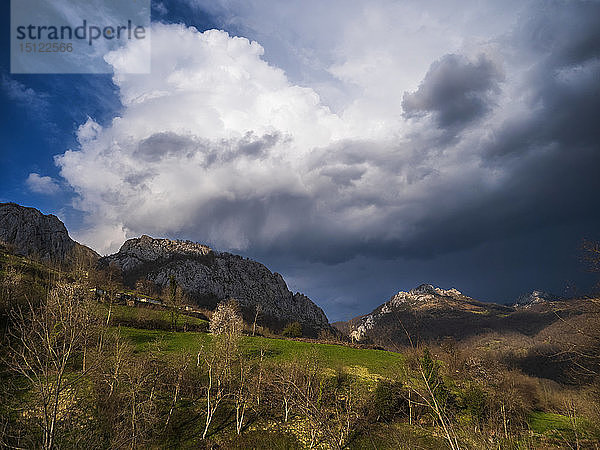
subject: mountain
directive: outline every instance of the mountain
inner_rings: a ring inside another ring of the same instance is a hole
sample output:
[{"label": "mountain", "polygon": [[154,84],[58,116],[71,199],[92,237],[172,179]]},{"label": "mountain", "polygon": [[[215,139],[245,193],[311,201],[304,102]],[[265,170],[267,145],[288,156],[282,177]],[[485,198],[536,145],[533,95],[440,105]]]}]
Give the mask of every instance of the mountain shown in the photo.
[{"label": "mountain", "polygon": [[539,291],[521,297],[513,307],[478,301],[454,289],[445,290],[428,284],[424,284],[407,292],[399,292],[369,314],[333,324],[341,333],[358,342],[376,345],[391,350],[398,350],[407,345],[452,343],[467,353],[472,353],[477,349],[484,353],[492,349],[513,365],[530,374],[565,381],[562,363],[555,361],[556,355],[560,353],[555,346],[573,339],[578,330],[590,329],[590,324],[597,323],[597,300],[583,299],[561,299]]},{"label": "mountain", "polygon": [[[388,348],[414,343],[433,341],[448,337],[459,339],[504,327],[515,329],[519,326],[511,320],[507,320],[516,310],[512,307],[490,303],[481,302],[465,295],[456,289],[445,290],[429,284],[424,284],[407,292],[399,292],[369,314],[355,318],[347,322],[333,324],[341,331],[355,341],[370,342]],[[539,325],[537,320],[529,320],[529,326],[535,327]]]},{"label": "mountain", "polygon": [[80,256],[95,259],[99,258],[98,254],[91,249],[71,239],[64,224],[55,215],[45,215],[35,208],[26,207],[13,203],[0,203],[0,241],[11,246],[16,253],[26,256],[34,256],[54,262],[66,262]]},{"label": "mountain", "polygon": [[255,261],[228,253],[214,251],[207,246],[187,241],[156,239],[146,236],[126,241],[117,254],[102,258],[91,249],[71,239],[64,224],[54,215],[45,215],[35,208],[24,207],[14,203],[0,203],[0,242],[9,246],[18,254],[61,263],[82,257],[98,260],[100,267],[114,263],[122,270],[125,283],[133,287],[140,278],[149,280],[160,286],[167,286],[172,275],[193,302],[201,306],[212,308],[221,300],[232,297],[238,300],[248,320],[253,320],[258,304],[261,308],[259,322],[267,326],[281,328],[290,322],[297,321],[303,325],[304,334],[315,335],[321,330],[332,330],[323,311],[303,294],[290,292],[282,276],[271,272],[263,265]]},{"label": "mountain", "polygon": [[304,295],[290,292],[282,276],[277,273],[273,273],[263,265],[253,260],[229,253],[215,251],[208,246],[187,241],[156,239],[145,235],[125,242],[118,253],[102,258],[99,263],[105,266],[114,264],[122,270],[125,284],[132,286],[140,279],[149,280],[160,286],[167,286],[172,275],[177,283],[197,305],[212,308],[220,301],[232,297],[239,302],[247,319],[253,319],[258,304],[261,308],[262,324],[279,328],[290,322],[297,321],[302,324],[305,334],[316,335],[318,331],[331,328],[323,311]]},{"label": "mountain", "polygon": [[516,301],[513,306],[515,308],[530,308],[535,305],[539,305],[551,302],[560,301],[560,298],[545,292],[537,290],[535,290],[530,293],[522,295]]}]

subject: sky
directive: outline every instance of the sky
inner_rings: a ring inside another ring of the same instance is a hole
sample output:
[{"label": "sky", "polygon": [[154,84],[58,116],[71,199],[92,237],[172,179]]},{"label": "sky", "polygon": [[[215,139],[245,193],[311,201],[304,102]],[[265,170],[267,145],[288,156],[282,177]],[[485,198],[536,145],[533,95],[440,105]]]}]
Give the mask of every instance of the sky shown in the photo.
[{"label": "sky", "polygon": [[534,288],[569,297],[589,292],[598,278],[585,271],[580,247],[583,239],[600,240],[600,3],[596,1],[331,1],[152,0],[151,73],[131,74],[141,43],[134,41],[105,55],[111,74],[10,74],[9,2],[2,2],[0,72],[0,201],[12,201],[58,215],[75,239],[104,255],[117,251],[125,240],[142,234],[195,241],[256,259],[284,276],[290,289],[308,294],[334,322],[367,313],[399,291],[429,283],[448,289],[453,287],[479,300],[508,303]]}]

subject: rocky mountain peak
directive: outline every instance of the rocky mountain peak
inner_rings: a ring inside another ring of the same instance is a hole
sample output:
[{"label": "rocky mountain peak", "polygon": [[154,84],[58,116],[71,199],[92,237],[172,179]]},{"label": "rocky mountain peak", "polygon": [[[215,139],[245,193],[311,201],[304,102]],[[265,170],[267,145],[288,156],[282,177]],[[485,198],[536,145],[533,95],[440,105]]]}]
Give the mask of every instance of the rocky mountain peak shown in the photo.
[{"label": "rocky mountain peak", "polygon": [[396,329],[398,317],[403,316],[411,317],[412,321],[416,315],[424,317],[467,317],[475,315],[486,315],[498,309],[504,311],[512,308],[477,301],[463,294],[455,288],[445,289],[429,284],[423,284],[407,292],[400,291],[369,314],[353,319],[349,323],[349,336],[358,341],[364,340],[368,336],[370,337],[383,334],[385,329]]},{"label": "rocky mountain peak", "polygon": [[530,293],[521,295],[514,304],[513,307],[518,308],[528,308],[534,305],[559,300],[559,298],[553,295],[543,291],[539,290],[534,290]]},{"label": "rocky mountain peak", "polygon": [[421,304],[435,300],[438,300],[443,297],[446,297],[454,299],[468,299],[468,297],[464,296],[461,292],[454,288],[447,290],[442,289],[429,284],[421,284],[421,285],[408,291],[408,292],[401,291],[394,295],[387,303],[383,305],[384,309],[408,304],[412,305]]},{"label": "rocky mountain peak", "polygon": [[436,289],[433,285],[429,284],[421,284],[421,285],[409,291],[408,294],[414,295],[418,295],[425,294],[433,295],[437,294]]},{"label": "rocky mountain peak", "polygon": [[461,292],[454,288],[447,290],[442,289],[434,286],[430,284],[422,284],[416,288],[412,289],[407,293],[401,291],[398,295],[402,294],[414,296],[427,295],[438,296],[455,297],[462,296]]},{"label": "rocky mountain peak", "polygon": [[232,297],[236,299],[249,315],[254,313],[259,305],[264,319],[278,326],[295,321],[300,322],[307,331],[312,330],[315,335],[320,329],[329,329],[329,323],[323,311],[304,295],[290,292],[282,276],[272,272],[263,265],[250,259],[224,252],[218,252],[205,245],[188,241],[157,239],[145,235],[138,238],[130,239],[124,243],[118,253],[101,259],[101,264],[114,264],[123,270],[125,282],[132,287],[138,279],[147,279],[160,286],[166,286],[172,276],[195,304],[212,309],[219,301]]},{"label": "rocky mountain peak", "polygon": [[0,203],[0,240],[14,247],[17,253],[27,256],[37,256],[43,259],[60,262],[66,261],[78,254],[97,259],[97,253],[71,239],[65,226],[54,214],[45,215],[35,208],[26,207],[13,203]]},{"label": "rocky mountain peak", "polygon": [[147,235],[143,235],[139,238],[129,239],[124,243],[119,251],[120,254],[125,254],[145,260],[152,261],[168,257],[173,255],[204,256],[212,252],[211,248],[205,245],[189,241],[162,239],[156,239]]}]

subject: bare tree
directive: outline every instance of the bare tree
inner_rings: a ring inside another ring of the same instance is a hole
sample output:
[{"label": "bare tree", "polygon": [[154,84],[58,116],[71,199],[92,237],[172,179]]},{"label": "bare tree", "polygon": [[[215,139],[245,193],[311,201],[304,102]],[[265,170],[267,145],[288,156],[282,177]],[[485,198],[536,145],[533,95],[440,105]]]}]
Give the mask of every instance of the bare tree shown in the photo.
[{"label": "bare tree", "polygon": [[167,375],[161,371],[154,352],[136,354],[132,345],[122,338],[118,330],[114,330],[106,338],[99,369],[92,374],[95,390],[97,423],[102,427],[102,435],[107,437],[111,448],[139,448],[147,444],[157,428],[161,418],[158,407],[158,397],[167,398],[166,389],[162,396],[157,394],[160,388],[159,381]]},{"label": "bare tree", "polygon": [[[243,321],[239,312],[239,306],[235,300],[230,299],[218,305],[210,320],[210,330],[213,335],[212,345],[206,349],[202,349],[198,354],[198,366],[203,362],[207,375],[208,381],[205,389],[206,393],[206,420],[202,438],[205,439],[214,415],[222,401],[230,394],[229,390],[232,377],[232,367],[234,360],[239,354],[239,346],[243,325]],[[241,377],[245,376],[242,370]]]},{"label": "bare tree", "polygon": [[284,422],[288,422],[291,416],[295,399],[298,392],[300,392],[299,381],[300,364],[296,359],[294,361],[283,363],[273,369],[271,382],[273,386],[273,391],[277,394],[278,400],[281,404]]},{"label": "bare tree", "polygon": [[[553,340],[560,345],[560,350],[555,353],[555,358],[570,360],[574,377],[582,377],[589,379],[598,378],[600,374],[600,322],[597,318],[600,314],[600,298],[596,297],[587,298],[583,306],[586,314],[579,316],[567,316],[556,307],[553,312],[567,331]],[[582,243],[583,259],[587,264],[589,272],[600,272],[600,243],[586,240]]]},{"label": "bare tree", "polygon": [[158,419],[156,400],[156,385],[159,377],[159,373],[147,359],[134,357],[129,360],[123,371],[124,379],[124,393],[129,412],[130,435],[129,440],[131,449],[137,448],[146,441]]},{"label": "bare tree", "polygon": [[301,362],[297,360],[281,368],[274,381],[277,386],[277,390],[283,401],[284,417],[287,422],[291,414],[292,408],[297,409],[298,413],[307,418],[309,425],[308,431],[309,437],[309,448],[313,448],[321,443],[323,439],[327,437],[327,422],[330,412],[326,406],[324,400],[327,390],[323,380],[323,372],[316,357],[310,358],[306,361]]},{"label": "bare tree", "polygon": [[255,307],[255,315],[253,323],[252,334],[252,336],[255,336],[256,327],[257,321],[259,316],[262,311],[262,307],[261,304],[257,303]]},{"label": "bare tree", "polygon": [[418,365],[417,369],[422,381],[420,388],[418,384],[409,384],[409,387],[435,415],[443,429],[445,438],[452,449],[460,450],[457,438],[447,414],[445,399],[445,388],[442,377],[438,373],[439,367],[436,361],[432,359],[427,348],[424,348],[423,357],[418,360]]},{"label": "bare tree", "polygon": [[[428,348],[424,348],[421,357],[416,358],[416,370],[418,374],[417,378],[412,377],[410,373],[406,372],[404,377],[408,382],[409,395],[408,399],[409,405],[410,422],[412,423],[412,410],[413,406],[423,406],[430,410],[439,423],[444,433],[445,438],[452,450],[459,450],[460,448],[457,437],[447,413],[446,397],[447,393],[443,380],[439,373],[439,363],[432,358]],[[410,334],[401,320],[400,324],[406,335],[411,348],[414,354],[418,352],[414,344]],[[412,398],[415,393],[416,400]]]},{"label": "bare tree", "polygon": [[360,421],[364,398],[364,392],[360,389],[360,385],[349,377],[338,385],[336,391],[335,396],[333,400],[331,420],[328,429],[329,441],[333,448],[341,449],[345,448],[354,429]]},{"label": "bare tree", "polygon": [[260,352],[260,356],[258,364],[258,371],[256,387],[254,390],[254,395],[256,399],[256,405],[260,407],[261,401],[261,396],[263,388],[263,382],[264,364],[265,348],[261,345]]},{"label": "bare tree", "polygon": [[184,378],[190,364],[189,354],[185,353],[173,359],[169,365],[168,365],[174,373],[174,378],[173,395],[170,407],[165,424],[165,429],[169,425],[178,400],[184,382]]},{"label": "bare tree", "polygon": [[81,381],[89,367],[78,373],[70,373],[70,368],[77,356],[81,353],[86,342],[86,337],[93,322],[85,305],[85,291],[74,286],[61,284],[52,289],[38,308],[29,303],[27,309],[18,308],[12,312],[12,326],[9,330],[9,358],[7,362],[11,369],[25,378],[30,384],[34,392],[41,418],[42,441],[41,446],[46,449],[54,448],[61,417],[67,413],[66,409],[76,398],[76,388]]},{"label": "bare tree", "polygon": [[198,353],[198,362],[202,358],[208,379],[205,387],[206,397],[206,415],[205,426],[203,431],[202,438],[205,439],[207,435],[209,427],[216,412],[221,403],[226,397],[228,393],[227,388],[228,377],[230,373],[230,369],[226,362],[228,358],[218,351],[217,346],[212,347]]},{"label": "bare tree", "polygon": [[169,278],[169,284],[164,288],[163,293],[163,297],[170,311],[171,327],[172,330],[176,330],[179,319],[181,309],[184,302],[184,295],[182,290],[180,286],[178,286],[174,276],[172,274]]},{"label": "bare tree", "polygon": [[236,376],[234,394],[236,414],[236,430],[238,435],[241,434],[243,426],[246,410],[251,400],[250,383],[251,367],[240,352],[238,356],[238,364]]},{"label": "bare tree", "polygon": [[112,262],[107,269],[97,272],[95,283],[104,288],[105,293],[104,297],[108,301],[109,305],[106,321],[106,325],[110,324],[113,306],[116,301],[118,291],[122,284],[122,273],[120,268]]}]

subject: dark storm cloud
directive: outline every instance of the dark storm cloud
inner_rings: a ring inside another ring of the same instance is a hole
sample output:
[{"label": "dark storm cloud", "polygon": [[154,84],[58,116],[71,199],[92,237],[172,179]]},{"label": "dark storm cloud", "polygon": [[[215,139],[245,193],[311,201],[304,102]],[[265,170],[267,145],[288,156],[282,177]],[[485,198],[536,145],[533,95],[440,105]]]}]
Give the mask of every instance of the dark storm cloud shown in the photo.
[{"label": "dark storm cloud", "polygon": [[172,155],[186,154],[199,145],[194,139],[171,132],[163,132],[161,133],[156,133],[145,139],[139,142],[137,150],[134,152],[134,156],[149,162],[155,162]]},{"label": "dark storm cloud", "polygon": [[364,168],[353,166],[332,166],[330,167],[326,167],[320,170],[320,174],[324,176],[329,177],[333,183],[339,186],[347,186],[351,185],[353,181],[359,180],[365,172]]},{"label": "dark storm cloud", "polygon": [[410,118],[417,117],[430,113],[435,114],[438,125],[442,128],[462,126],[484,115],[491,107],[491,94],[499,92],[499,84],[503,78],[503,73],[496,63],[482,54],[474,62],[461,55],[449,54],[434,62],[427,73],[418,90],[413,93],[405,93],[402,104],[405,116]]},{"label": "dark storm cloud", "polygon": [[[573,263],[565,251],[600,223],[600,144],[600,4],[588,2],[543,2],[528,8],[515,27],[481,45],[482,54],[475,58],[450,53],[431,63],[416,91],[404,95],[400,117],[397,96],[392,100],[378,90],[376,98],[389,121],[362,128],[378,110],[379,104],[357,101],[356,109],[334,117],[327,111],[311,117],[312,106],[320,104],[317,96],[312,96],[308,106],[296,109],[295,96],[281,100],[282,107],[267,115],[269,126],[258,126],[249,119],[233,121],[239,128],[210,139],[202,126],[194,137],[179,136],[176,132],[160,132],[138,144],[136,166],[125,171],[127,182],[151,185],[153,174],[166,175],[151,186],[146,217],[164,220],[142,220],[130,212],[137,203],[137,189],[128,189],[134,200],[114,210],[126,229],[209,243],[218,249],[228,248],[265,262],[276,261],[271,268],[294,275],[294,265],[304,265],[304,279],[317,280],[321,270],[329,274],[318,291],[309,291],[310,280],[297,286],[325,304],[319,292],[349,296],[344,299],[334,298],[331,305],[356,305],[373,292],[372,277],[382,267],[381,288],[373,300],[373,308],[396,291],[427,282],[460,289],[484,300],[501,300],[524,292],[529,277],[537,283],[530,289],[559,285],[562,271]],[[164,193],[165,213],[154,208],[154,192]],[[339,121],[355,131],[327,134]],[[108,192],[105,202],[117,202],[124,192]],[[546,261],[556,247],[552,271],[544,272]],[[289,108],[296,113],[280,121],[280,114]],[[239,102],[236,96],[223,106],[225,111]],[[239,92],[228,85],[217,92]],[[495,280],[508,286],[488,287]],[[260,105],[270,105],[276,93]],[[305,139],[322,134],[324,139]],[[322,119],[323,127],[312,127]]]},{"label": "dark storm cloud", "polygon": [[559,146],[561,152],[567,152],[577,160],[577,151],[586,148],[598,148],[600,140],[600,129],[597,125],[597,119],[600,112],[600,4],[596,2],[574,2],[570,3],[552,3],[553,9],[546,6],[532,11],[531,18],[523,21],[511,44],[535,51],[538,60],[529,71],[526,89],[520,93],[527,99],[530,110],[535,112],[526,119],[507,120],[499,129],[496,138],[487,146],[486,155],[492,159],[504,156],[522,155],[528,152],[539,151],[550,145]]},{"label": "dark storm cloud", "polygon": [[600,44],[600,29],[598,25],[600,14],[600,3],[596,1],[577,1],[573,2],[553,1],[546,1],[537,3],[520,23],[514,35],[516,42],[524,48],[529,48],[534,54],[547,54],[556,66],[567,65],[576,65],[597,58]]},{"label": "dark storm cloud", "polygon": [[223,140],[217,143],[202,138],[185,136],[172,132],[163,132],[154,134],[138,143],[137,148],[132,155],[147,162],[155,163],[167,157],[180,157],[191,158],[198,155],[203,155],[205,162],[205,167],[215,164],[234,160],[239,157],[255,158],[259,159],[273,146],[286,140],[278,133],[265,134],[259,137],[250,132],[238,139]]},{"label": "dark storm cloud", "polygon": [[277,144],[283,141],[282,137],[279,132],[278,133],[266,134],[260,137],[256,137],[253,133],[247,133],[237,144],[237,151],[231,152],[230,156],[233,158],[238,155],[243,155],[261,158],[265,153],[265,152]]},{"label": "dark storm cloud", "polygon": [[[476,246],[491,240],[501,239],[560,223],[572,223],[582,220],[600,220],[600,178],[596,175],[600,164],[600,46],[600,7],[598,3],[575,2],[571,3],[555,3],[532,9],[519,26],[510,43],[513,49],[530,49],[531,66],[524,75],[525,82],[520,94],[528,106],[528,113],[523,117],[510,117],[492,127],[496,129],[480,142],[479,152],[483,165],[502,175],[502,183],[491,188],[466,183],[449,185],[436,196],[417,208],[411,233],[383,245],[375,245],[379,256],[431,257]],[[429,112],[435,113],[439,125],[443,127],[463,126],[491,108],[489,94],[497,90],[502,77],[495,64],[481,56],[476,64],[456,55],[447,55],[432,66],[416,93],[405,95],[404,106],[406,113],[412,116]],[[451,140],[438,140],[439,149],[450,148]],[[427,136],[415,135],[411,144],[418,146]]]}]

